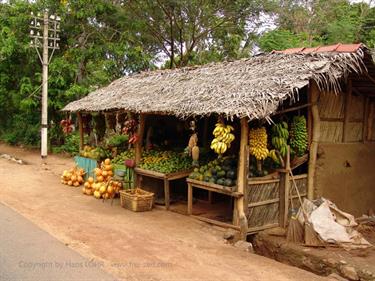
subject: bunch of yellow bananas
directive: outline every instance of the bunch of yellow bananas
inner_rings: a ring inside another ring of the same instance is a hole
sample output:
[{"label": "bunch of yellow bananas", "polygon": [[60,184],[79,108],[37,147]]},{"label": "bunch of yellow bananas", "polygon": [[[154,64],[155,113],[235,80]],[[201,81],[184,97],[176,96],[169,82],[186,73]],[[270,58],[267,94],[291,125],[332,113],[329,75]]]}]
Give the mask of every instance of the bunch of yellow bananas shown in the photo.
[{"label": "bunch of yellow bananas", "polygon": [[213,132],[213,134],[215,137],[211,143],[211,144],[210,148],[214,150],[217,154],[221,154],[225,153],[228,148],[230,148],[231,143],[235,138],[234,134],[230,133],[235,129],[230,125],[226,125],[222,123],[217,123]]},{"label": "bunch of yellow bananas", "polygon": [[267,148],[267,133],[265,127],[264,127],[259,128],[250,130],[249,139],[249,148],[250,154],[255,156],[255,158],[259,160],[263,160],[267,158],[269,153],[268,149]]}]

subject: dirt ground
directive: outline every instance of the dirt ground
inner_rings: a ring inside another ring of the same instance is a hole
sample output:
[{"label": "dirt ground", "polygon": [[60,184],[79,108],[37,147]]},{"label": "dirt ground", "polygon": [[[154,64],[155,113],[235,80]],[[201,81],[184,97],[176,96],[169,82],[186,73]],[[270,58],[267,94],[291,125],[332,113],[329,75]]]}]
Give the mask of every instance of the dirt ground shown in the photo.
[{"label": "dirt ground", "polygon": [[48,156],[47,165],[43,165],[37,151],[31,151],[0,144],[0,153],[7,153],[26,161],[28,165],[22,165],[0,158],[0,202],[12,208],[84,256],[104,263],[106,270],[123,280],[323,280],[323,278],[300,269],[279,263],[273,260],[252,254],[224,243],[221,230],[183,215],[156,209],[150,212],[136,213],[121,208],[117,199],[111,207],[110,202],[103,202],[82,194],[81,189],[60,184],[60,175],[63,170],[71,167],[74,163],[71,158],[59,156]]},{"label": "dirt ground", "polygon": [[[371,281],[375,280],[375,248],[346,250],[340,247],[333,247],[319,248],[307,247],[293,243],[288,243],[284,237],[270,235],[271,230],[258,234],[254,241],[255,251],[262,255],[284,263],[296,266],[323,276],[327,276],[333,273],[340,275],[351,280]],[[351,267],[358,277],[358,279],[351,279],[346,276],[345,267]],[[369,234],[364,237],[373,243],[374,233]]]}]

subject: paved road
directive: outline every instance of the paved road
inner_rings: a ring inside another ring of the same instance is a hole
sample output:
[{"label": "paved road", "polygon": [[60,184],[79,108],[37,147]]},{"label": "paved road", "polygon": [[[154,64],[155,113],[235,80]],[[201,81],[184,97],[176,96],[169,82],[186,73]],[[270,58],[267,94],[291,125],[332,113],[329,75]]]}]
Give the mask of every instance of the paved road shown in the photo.
[{"label": "paved road", "polygon": [[103,265],[99,262],[91,261],[86,259],[20,215],[2,204],[0,204],[0,280],[3,281],[50,281],[67,280],[72,281],[76,280],[89,281],[99,280],[112,281],[117,280],[101,269]]}]

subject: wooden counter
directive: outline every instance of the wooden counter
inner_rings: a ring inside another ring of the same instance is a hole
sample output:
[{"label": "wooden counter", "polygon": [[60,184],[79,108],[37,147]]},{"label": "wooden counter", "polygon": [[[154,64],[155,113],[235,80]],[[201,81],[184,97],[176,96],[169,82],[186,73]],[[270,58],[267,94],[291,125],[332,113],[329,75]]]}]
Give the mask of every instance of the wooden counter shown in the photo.
[{"label": "wooden counter", "polygon": [[165,206],[167,210],[169,209],[170,201],[170,181],[180,179],[186,178],[192,171],[193,170],[187,170],[170,173],[167,174],[140,168],[135,168],[134,170],[137,177],[137,186],[141,188],[141,182],[140,178],[144,177],[148,177],[163,180],[164,184],[165,204]]}]

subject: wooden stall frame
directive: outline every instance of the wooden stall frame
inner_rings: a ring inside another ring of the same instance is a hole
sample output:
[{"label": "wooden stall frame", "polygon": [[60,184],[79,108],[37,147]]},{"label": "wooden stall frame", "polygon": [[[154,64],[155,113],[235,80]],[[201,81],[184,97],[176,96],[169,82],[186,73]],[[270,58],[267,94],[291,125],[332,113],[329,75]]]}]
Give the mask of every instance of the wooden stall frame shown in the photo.
[{"label": "wooden stall frame", "polygon": [[177,172],[168,174],[157,172],[140,168],[135,168],[134,171],[137,176],[138,180],[138,187],[142,187],[141,180],[142,176],[144,176],[158,179],[163,180],[164,187],[164,191],[165,205],[166,209],[169,210],[170,204],[170,181],[185,178],[192,172],[192,170],[182,171]]},{"label": "wooden stall frame", "polygon": [[312,131],[311,144],[310,146],[308,168],[307,191],[307,196],[310,201],[314,198],[314,181],[316,165],[317,155],[320,136],[320,119],[318,105],[318,100],[320,91],[316,82],[312,81],[309,85],[309,93],[308,93],[311,98],[312,105],[311,108],[311,113],[312,121],[311,119]]},{"label": "wooden stall frame", "polygon": [[289,200],[290,182],[289,172],[290,170],[290,149],[288,145],[288,149],[286,157],[285,166],[285,172],[281,172],[281,177],[279,188],[279,225],[284,228],[287,226],[288,219],[289,203],[288,205]]},{"label": "wooden stall frame", "polygon": [[[226,223],[206,218],[201,216],[193,215],[193,187],[198,188],[206,190],[209,192],[215,192],[230,196],[237,200],[243,197],[243,194],[237,191],[232,190],[237,188],[236,187],[232,188],[219,185],[213,183],[205,182],[187,178],[186,181],[188,185],[188,195],[187,214],[193,217],[198,219],[218,226],[225,227],[233,228],[241,232],[241,228],[239,225]],[[233,216],[235,216],[235,212],[233,212]]]},{"label": "wooden stall frame", "polygon": [[[280,223],[280,216],[283,217],[284,215],[280,209],[280,205],[279,206],[279,221],[274,223],[270,222],[260,226],[249,226],[247,234],[252,234],[266,229],[273,228],[278,226],[283,227]],[[247,207],[249,209],[253,208],[272,204],[276,204],[281,202],[285,202],[285,197],[278,196],[277,198],[268,199],[254,202],[248,202]],[[258,179],[254,180],[248,177],[248,187],[250,190],[252,185],[265,184],[275,183],[279,183],[279,190],[286,178],[281,177],[277,179]],[[291,197],[288,193],[288,197],[289,201],[286,204],[285,209],[289,212],[289,204],[290,198],[294,200],[298,198],[298,194],[291,194]],[[300,175],[295,175],[294,178],[297,181],[305,179],[307,180],[307,174],[302,174]],[[307,192],[301,192],[301,197],[307,197]],[[289,184],[286,185],[291,186],[291,178]]]},{"label": "wooden stall frame", "polygon": [[248,201],[245,192],[247,188],[247,180],[248,176],[249,164],[248,158],[249,152],[248,148],[249,132],[248,118],[244,117],[240,119],[241,129],[241,133],[239,155],[237,177],[237,191],[245,195],[239,198],[235,199],[234,218],[233,224],[240,227],[240,238],[246,241],[247,234],[248,230],[248,224],[247,217],[245,211],[245,205],[247,210],[247,205]]},{"label": "wooden stall frame", "polygon": [[84,139],[83,124],[81,112],[77,112],[78,125],[79,129],[79,138],[80,136],[79,149],[80,151],[83,150],[84,143]]}]

